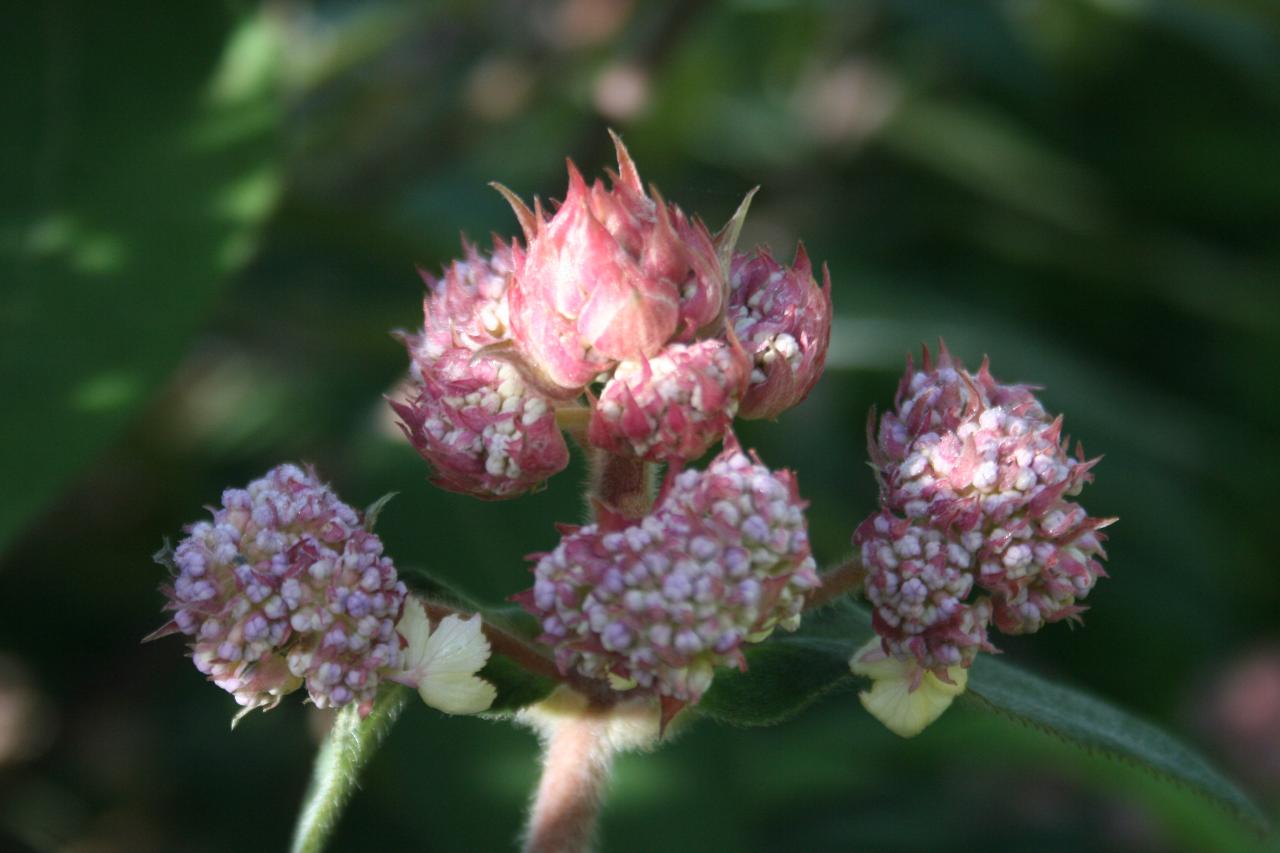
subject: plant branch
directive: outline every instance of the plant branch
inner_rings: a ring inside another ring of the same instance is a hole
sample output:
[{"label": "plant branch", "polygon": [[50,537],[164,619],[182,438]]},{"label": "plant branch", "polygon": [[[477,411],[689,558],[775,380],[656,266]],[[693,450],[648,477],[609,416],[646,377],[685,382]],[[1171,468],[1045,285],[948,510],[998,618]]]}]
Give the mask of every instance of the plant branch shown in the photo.
[{"label": "plant branch", "polygon": [[844,562],[821,574],[822,585],[807,598],[804,609],[808,611],[820,608],[855,590],[864,582],[866,572],[859,556],[853,556]]},{"label": "plant branch", "polygon": [[630,521],[642,519],[652,508],[654,497],[654,466],[638,458],[610,453],[600,449],[587,447],[590,470],[587,497],[589,501],[598,501],[610,510]]},{"label": "plant branch", "polygon": [[613,750],[608,737],[609,718],[606,712],[598,708],[589,707],[579,714],[567,715],[557,721],[544,735],[543,770],[530,814],[524,845],[524,853],[582,853],[589,849],[612,766]]}]

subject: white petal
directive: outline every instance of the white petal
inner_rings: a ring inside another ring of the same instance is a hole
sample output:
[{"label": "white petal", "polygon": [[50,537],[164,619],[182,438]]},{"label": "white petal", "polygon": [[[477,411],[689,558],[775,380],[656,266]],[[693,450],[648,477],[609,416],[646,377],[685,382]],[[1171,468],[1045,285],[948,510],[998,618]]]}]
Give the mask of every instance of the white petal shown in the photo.
[{"label": "white petal", "polygon": [[482,668],[490,656],[489,642],[483,634],[481,617],[477,614],[465,620],[455,615],[445,617],[426,641],[423,658],[418,666],[424,670],[427,677],[449,674],[473,674]]},{"label": "white petal", "polygon": [[859,694],[860,701],[867,710],[893,732],[903,737],[911,737],[918,734],[942,714],[966,687],[968,671],[961,667],[950,667],[947,672],[950,684],[939,679],[931,671],[920,674],[918,686],[912,691],[911,686],[917,672],[914,664],[882,654],[878,639],[874,639],[855,653],[849,664],[854,673],[872,678],[872,688]]},{"label": "white petal", "polygon": [[472,674],[454,672],[444,673],[429,672],[419,685],[419,693],[425,703],[448,714],[473,714],[483,712],[491,706],[496,696],[496,688],[490,683]]},{"label": "white petal", "polygon": [[405,600],[403,614],[397,626],[397,632],[406,639],[407,646],[404,652],[404,669],[412,671],[421,667],[426,657],[430,633],[430,623],[423,606],[415,596],[409,596]]}]

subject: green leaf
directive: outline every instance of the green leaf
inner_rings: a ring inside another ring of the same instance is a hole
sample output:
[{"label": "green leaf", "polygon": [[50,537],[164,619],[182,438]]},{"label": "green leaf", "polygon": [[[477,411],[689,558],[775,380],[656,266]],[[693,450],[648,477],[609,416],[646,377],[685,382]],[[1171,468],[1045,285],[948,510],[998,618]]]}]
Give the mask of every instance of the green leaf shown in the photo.
[{"label": "green leaf", "polygon": [[[1102,754],[1133,765],[1186,788],[1214,802],[1259,831],[1266,831],[1267,819],[1251,799],[1194,749],[1156,726],[1078,690],[1056,684],[999,660],[984,656],[975,661],[970,673],[965,700],[1000,716],[1051,734],[1088,752]],[[868,612],[846,600],[808,615],[799,631],[792,634],[780,633],[746,652],[749,668],[746,672],[722,670],[698,707],[699,713],[720,721],[743,726],[772,725],[794,716],[818,698],[834,690],[849,689],[859,683],[849,672],[847,662],[852,653],[873,635]]]},{"label": "green leaf", "polygon": [[324,849],[357,785],[359,775],[391,728],[413,692],[399,685],[387,685],[381,690],[369,715],[361,720],[354,704],[349,704],[338,713],[317,757],[310,784],[299,815],[290,849],[296,853],[315,853]]},{"label": "green leaf", "polygon": [[0,175],[0,372],[6,435],[18,437],[0,444],[0,471],[9,487],[0,508],[0,548],[83,467],[114,439],[172,370],[230,279],[251,253],[258,228],[273,208],[281,180],[277,143],[283,23],[270,11],[235,17],[224,4],[155,3],[127,15],[111,4],[70,0],[51,6],[27,4],[15,9],[0,38],[0,52],[29,75],[3,88],[6,132],[0,140],[0,162],[24,165]]},{"label": "green leaf", "polygon": [[981,656],[972,666],[966,700],[1002,716],[1066,740],[1090,752],[1098,752],[1135,765],[1209,798],[1262,833],[1268,828],[1268,819],[1252,800],[1194,749],[1156,726],[1078,690],[1057,684],[998,660]]}]

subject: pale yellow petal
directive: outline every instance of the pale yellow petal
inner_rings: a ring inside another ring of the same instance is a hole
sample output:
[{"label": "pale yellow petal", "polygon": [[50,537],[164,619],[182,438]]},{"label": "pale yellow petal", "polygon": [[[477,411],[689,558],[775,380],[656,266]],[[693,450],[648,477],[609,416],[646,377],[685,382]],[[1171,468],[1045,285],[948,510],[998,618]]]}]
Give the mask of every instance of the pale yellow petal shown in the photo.
[{"label": "pale yellow petal", "polygon": [[474,674],[482,668],[490,656],[490,645],[482,630],[482,618],[478,614],[466,619],[453,615],[445,617],[426,641],[425,653],[420,665],[427,676],[446,674]]},{"label": "pale yellow petal", "polygon": [[430,636],[430,621],[421,602],[416,597],[408,596],[405,600],[402,616],[396,627],[398,632],[405,640],[407,645],[404,651],[404,670],[417,670],[424,661]]},{"label": "pale yellow petal", "polygon": [[426,704],[448,714],[475,714],[487,710],[496,698],[496,689],[493,684],[472,674],[457,672],[441,673],[429,672],[419,685],[419,693]]},{"label": "pale yellow petal", "polygon": [[[871,689],[858,694],[863,706],[889,729],[902,737],[911,737],[920,733],[949,707],[955,697],[964,691],[967,682],[968,670],[959,666],[948,668],[947,675],[952,683],[944,682],[931,672],[920,673],[915,663],[884,655],[878,638],[874,638],[856,652],[850,661],[850,668],[856,674],[872,678]],[[914,691],[910,688],[918,675],[920,681]]]},{"label": "pale yellow petal", "polygon": [[883,652],[880,639],[873,636],[869,641],[859,648],[852,656],[849,663],[853,674],[870,678],[874,680],[906,677],[908,670],[905,663]]}]

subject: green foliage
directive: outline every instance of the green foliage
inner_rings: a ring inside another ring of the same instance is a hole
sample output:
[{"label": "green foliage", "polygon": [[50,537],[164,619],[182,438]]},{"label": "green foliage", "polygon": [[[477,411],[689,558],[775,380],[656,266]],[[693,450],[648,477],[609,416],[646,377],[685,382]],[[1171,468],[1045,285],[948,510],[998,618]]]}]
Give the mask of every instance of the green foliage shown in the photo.
[{"label": "green foliage", "polygon": [[5,281],[0,313],[0,377],[7,434],[25,438],[0,442],[0,470],[11,487],[0,505],[0,551],[27,518],[104,448],[167,377],[234,272],[242,266],[278,193],[278,82],[282,34],[269,15],[228,16],[214,4],[176,4],[157,11],[148,24],[166,35],[123,49],[133,18],[108,4],[90,2],[27,4],[12,10],[0,51],[42,82],[23,82],[24,95],[5,112],[6,139],[0,158],[31,167],[11,175],[0,190],[0,280]]},{"label": "green foliage", "polygon": [[[971,669],[966,697],[986,710],[1060,738],[1083,749],[1125,761],[1192,790],[1226,808],[1261,832],[1266,832],[1267,819],[1250,798],[1196,751],[1153,725],[1081,691],[1053,683],[1000,660],[980,656]],[[865,610],[845,600],[811,614],[795,634],[780,634],[747,652],[749,667],[746,672],[721,672],[697,709],[706,716],[734,725],[753,726],[776,724],[797,714],[824,693],[850,685],[848,661],[853,652],[873,635],[869,616]],[[945,725],[945,716],[936,725]]]}]

